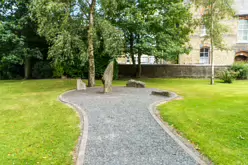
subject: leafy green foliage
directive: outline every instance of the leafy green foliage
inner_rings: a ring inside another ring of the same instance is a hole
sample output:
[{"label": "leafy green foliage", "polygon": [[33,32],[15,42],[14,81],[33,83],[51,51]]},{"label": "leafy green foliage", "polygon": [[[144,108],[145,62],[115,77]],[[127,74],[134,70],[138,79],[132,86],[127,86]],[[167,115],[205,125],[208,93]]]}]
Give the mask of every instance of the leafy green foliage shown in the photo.
[{"label": "leafy green foliage", "polygon": [[231,68],[231,70],[238,73],[237,78],[238,79],[248,79],[248,64],[246,63],[238,62],[240,63],[235,63]]},{"label": "leafy green foliage", "polygon": [[234,63],[233,65],[230,69],[223,71],[219,73],[218,77],[224,81],[226,83],[233,83],[231,82],[235,79],[241,80],[245,80],[248,79],[248,64],[243,62],[236,62],[238,63]]},{"label": "leafy green foliage", "polygon": [[62,66],[60,65],[54,65],[53,69],[54,67],[53,73],[53,77],[56,78],[61,78],[64,74],[64,70]]},{"label": "leafy green foliage", "polygon": [[199,20],[200,24],[205,26],[207,30],[207,35],[204,36],[205,40],[209,41],[210,43],[210,54],[212,71],[211,74],[211,79],[210,84],[214,85],[215,72],[214,71],[214,48],[216,48],[222,50],[227,50],[229,49],[224,41],[223,37],[228,31],[229,30],[227,26],[224,26],[222,21],[231,18],[236,14],[231,6],[233,6],[233,0],[195,0],[194,2],[198,8],[203,8],[204,12],[200,18]]},{"label": "leafy green foliage", "polygon": [[[87,62],[89,62],[88,57],[89,55],[87,51],[88,41],[87,34],[89,22],[89,12],[90,6],[84,1],[79,1],[71,0],[73,1],[55,0],[34,0],[29,8],[31,9],[33,18],[38,24],[38,31],[40,35],[45,37],[50,44],[49,53],[48,51],[49,57],[52,61],[55,69],[54,76],[59,77],[63,74],[72,77],[85,77],[89,74],[81,71],[89,68]],[[115,58],[122,54],[123,48],[123,35],[122,31],[113,26],[109,21],[105,20],[101,14],[97,11],[95,14],[95,22],[93,31],[94,43],[94,55],[96,59],[103,59],[106,57]],[[108,63],[104,61],[100,61],[96,63],[96,70],[97,74],[96,77],[99,78],[102,73],[103,67]]]},{"label": "leafy green foliage", "polygon": [[[80,61],[82,66],[84,65],[84,63],[87,59],[87,54],[85,50],[86,50],[84,42],[77,36],[74,36],[69,33],[66,31],[64,31],[64,32],[57,36],[56,39],[51,47],[48,53],[50,59],[51,58],[53,60],[55,65],[57,65],[57,63],[64,63],[63,65],[67,65],[71,65],[76,61],[74,60],[78,60]],[[65,64],[65,60],[66,62],[66,64]]]},{"label": "leafy green foliage", "polygon": [[101,56],[105,56],[103,55],[109,56],[113,58],[117,58],[123,53],[124,49],[124,43],[123,36],[124,36],[123,32],[115,27],[108,21],[103,19],[99,16],[97,18],[96,16],[95,35],[95,52],[96,56],[100,55]]},{"label": "leafy green foliage", "polygon": [[[29,12],[27,7],[30,1],[28,0],[5,0],[0,5],[0,44],[1,42],[0,49],[0,65],[2,65],[0,72],[5,73],[5,75],[13,75],[11,76],[2,76],[8,79],[15,77],[23,77],[24,65],[27,66],[24,68],[31,68],[32,63],[28,62],[34,59],[42,60],[47,48],[46,42],[36,34],[36,28],[35,23],[31,21]],[[15,69],[20,69],[20,73],[14,72]],[[13,68],[13,72],[12,72],[7,68]],[[30,72],[28,70],[25,74]],[[27,75],[24,76],[28,79]]]},{"label": "leafy green foliage", "polygon": [[[204,13],[202,17],[201,17],[199,21],[201,25],[205,25],[207,30],[207,35],[205,36],[205,40],[213,38],[213,46],[221,50],[228,50],[229,48],[227,47],[225,42],[223,38],[224,34],[225,34],[229,31],[228,27],[224,25],[221,21],[232,18],[235,14],[235,12],[231,6],[232,6],[233,2],[233,0],[196,0],[195,3],[197,7],[205,8],[204,9]],[[213,29],[211,32],[212,26],[212,20],[213,22]]]},{"label": "leafy green foliage", "polygon": [[1,62],[3,63],[7,63],[20,64],[23,62],[21,56],[19,56],[23,54],[24,44],[23,38],[18,37],[18,36],[11,31],[12,30],[7,29],[6,25],[4,23],[0,23],[0,44],[1,42],[0,48],[0,52]]},{"label": "leafy green foliage", "polygon": [[238,73],[231,70],[225,70],[220,72],[219,71],[218,77],[222,80],[223,80],[224,83],[232,83],[235,78],[236,78]]},{"label": "leafy green foliage", "polygon": [[40,61],[34,64],[36,65],[33,66],[32,73],[32,78],[40,79],[51,78],[53,75],[53,70],[49,62],[45,61]]},{"label": "leafy green foliage", "polygon": [[[138,70],[141,70],[140,63],[141,55],[145,54],[148,55],[168,60],[173,60],[177,59],[180,54],[189,53],[190,47],[187,43],[189,40],[189,35],[191,32],[192,16],[189,10],[189,6],[185,5],[182,0],[177,0],[173,1],[169,0],[158,1],[160,0],[150,1],[138,1],[134,0],[130,1],[124,0],[117,0],[113,1],[110,1],[107,3],[102,4],[104,16],[110,21],[118,27],[124,32],[125,40],[125,53],[131,57],[134,64],[134,55],[138,55],[139,63]],[[142,72],[138,71],[139,75]]]},{"label": "leafy green foliage", "polygon": [[[118,64],[116,60],[111,57],[107,56],[97,56],[96,55],[95,60],[96,74],[95,72],[96,79],[101,79],[104,73],[104,72],[108,65],[111,60],[114,60],[114,68],[113,79],[117,80],[118,78],[119,69],[118,68]],[[87,78],[88,76],[88,65],[87,63],[83,70],[83,78]]]},{"label": "leafy green foliage", "polygon": [[129,7],[124,9],[119,11],[122,14],[126,16],[126,18],[118,20],[116,23],[128,34],[124,35],[127,37],[127,49],[130,45],[130,35],[134,35],[134,53],[138,53],[139,49],[141,52],[141,54],[153,55],[158,58],[168,59],[168,60],[177,58],[179,54],[187,53],[189,50],[189,46],[186,44],[189,40],[189,35],[192,31],[190,26],[191,24],[192,16],[189,10],[189,6],[183,4],[183,1],[179,0],[174,1],[166,0],[161,1],[155,0],[157,1],[142,1],[138,3],[134,0],[131,6],[129,3],[125,4]]},{"label": "leafy green foliage", "polygon": [[40,35],[45,37],[47,41],[51,44],[48,54],[50,59],[52,59],[55,65],[66,65],[65,62],[70,65],[73,65],[73,63],[76,59],[80,61],[83,66],[87,59],[87,52],[85,39],[86,35],[84,34],[86,29],[85,25],[80,19],[82,18],[79,16],[73,16],[72,13],[74,8],[76,4],[72,1],[66,1],[60,0],[56,1],[44,0],[34,0],[31,4],[30,9],[33,15],[33,19],[38,23],[38,32]]}]

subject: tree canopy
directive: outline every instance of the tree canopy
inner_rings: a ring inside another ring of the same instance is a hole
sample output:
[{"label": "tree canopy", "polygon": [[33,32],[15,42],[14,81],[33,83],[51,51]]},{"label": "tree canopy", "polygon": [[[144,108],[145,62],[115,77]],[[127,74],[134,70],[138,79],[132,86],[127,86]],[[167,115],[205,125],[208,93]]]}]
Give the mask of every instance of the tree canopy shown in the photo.
[{"label": "tree canopy", "polygon": [[235,12],[232,7],[233,5],[233,0],[195,0],[195,3],[196,7],[204,9],[204,12],[200,19],[200,23],[206,27],[207,31],[207,35],[205,36],[205,40],[210,40],[211,50],[211,54],[210,52],[212,71],[211,82],[210,82],[213,86],[215,77],[214,70],[214,47],[221,50],[226,50],[231,49],[227,47],[225,42],[223,38],[224,34],[225,34],[229,31],[228,27],[225,26],[222,21],[226,20],[229,18],[233,17],[235,14]]},{"label": "tree canopy", "polygon": [[47,46],[46,41],[36,34],[36,25],[32,22],[30,18],[30,14],[28,8],[29,0],[18,0],[20,1],[12,0],[4,0],[0,5],[0,38],[1,45],[0,48],[0,63],[1,67],[2,75],[1,77],[6,78],[13,78],[13,77],[8,69],[14,67],[11,65],[25,65],[25,78],[30,78],[30,61],[32,58],[43,59],[42,52],[45,53]]},{"label": "tree canopy", "polygon": [[[190,12],[190,7],[181,0],[155,0],[151,1],[143,0],[64,0],[4,0],[0,8],[1,18],[0,33],[2,45],[7,44],[7,47],[1,46],[1,56],[5,59],[12,57],[13,61],[18,59],[20,65],[25,64],[27,70],[34,65],[33,59],[45,60],[51,63],[57,76],[63,76],[68,68],[78,69],[77,73],[84,68],[89,68],[89,86],[94,86],[96,74],[95,59],[101,59],[98,57],[106,57],[109,59],[114,59],[122,55],[126,54],[131,57],[134,65],[137,69],[137,76],[141,76],[141,56],[145,54],[170,61],[177,59],[180,54],[188,53],[191,47],[187,44],[191,32],[192,16]],[[138,67],[135,66],[135,56],[138,56]]]},{"label": "tree canopy", "polygon": [[[89,32],[90,22],[90,13],[91,7],[88,1],[70,1],[58,0],[54,1],[48,0],[34,0],[30,8],[33,14],[34,19],[37,20],[38,26],[38,31],[40,35],[45,37],[48,41],[51,46],[49,50],[49,57],[54,59],[55,63],[65,66],[69,61],[74,62],[76,58],[81,61],[81,64],[84,65],[86,61],[91,62],[92,58],[91,52],[87,52],[92,49],[94,45],[95,54],[102,55],[107,55],[112,57],[116,57],[121,54],[123,48],[122,43],[122,31],[118,30],[116,27],[112,26],[110,22],[101,17],[101,16],[97,11],[94,15],[95,24]],[[93,67],[90,64],[89,68]],[[92,41],[94,43],[88,43]]]},{"label": "tree canopy", "polygon": [[137,0],[127,1],[123,1],[117,0],[110,5],[112,6],[108,6],[102,5],[105,10],[105,18],[109,20],[123,31],[125,35],[126,46],[126,52],[131,56],[133,64],[135,65],[135,60],[134,55],[137,54],[138,56],[138,61],[137,76],[141,76],[141,66],[140,68],[141,61],[140,59],[143,54],[153,56],[164,59],[169,60],[173,60],[177,59],[180,54],[189,53],[190,47],[186,44],[189,40],[189,36],[192,31],[191,29],[192,19],[192,15],[189,10],[190,6],[184,4],[182,0],[178,0],[174,1],[168,0],[158,1],[160,0],[151,1]]}]

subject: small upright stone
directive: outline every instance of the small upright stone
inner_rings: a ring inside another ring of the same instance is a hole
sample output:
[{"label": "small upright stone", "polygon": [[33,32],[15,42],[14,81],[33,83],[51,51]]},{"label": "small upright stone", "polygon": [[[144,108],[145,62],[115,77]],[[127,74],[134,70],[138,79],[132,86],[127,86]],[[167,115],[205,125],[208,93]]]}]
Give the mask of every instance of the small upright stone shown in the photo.
[{"label": "small upright stone", "polygon": [[141,88],[145,88],[145,83],[140,81],[137,81],[132,79],[128,81],[126,85],[126,87],[130,87]]},{"label": "small upright stone", "polygon": [[86,85],[81,79],[77,79],[77,90],[86,90]]},{"label": "small upright stone", "polygon": [[112,83],[113,79],[114,65],[114,61],[110,62],[106,69],[102,78],[102,82],[104,86],[104,91],[102,92],[107,93],[112,92]]}]

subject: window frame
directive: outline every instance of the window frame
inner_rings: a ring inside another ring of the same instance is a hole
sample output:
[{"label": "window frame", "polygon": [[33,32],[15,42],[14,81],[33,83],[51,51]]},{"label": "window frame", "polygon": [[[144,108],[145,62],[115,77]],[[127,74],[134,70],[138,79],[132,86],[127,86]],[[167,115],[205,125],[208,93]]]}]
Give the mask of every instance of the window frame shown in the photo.
[{"label": "window frame", "polygon": [[[238,33],[237,32],[238,38],[237,36],[238,43],[248,43],[248,20],[239,20]],[[245,38],[247,39],[244,39]]]},{"label": "window frame", "polygon": [[202,25],[201,28],[201,32],[200,36],[203,37],[207,35],[207,29],[205,25]]},{"label": "window frame", "polygon": [[[208,47],[204,47],[200,48],[200,64],[210,64],[210,48]],[[203,61],[205,62],[202,62]]]}]

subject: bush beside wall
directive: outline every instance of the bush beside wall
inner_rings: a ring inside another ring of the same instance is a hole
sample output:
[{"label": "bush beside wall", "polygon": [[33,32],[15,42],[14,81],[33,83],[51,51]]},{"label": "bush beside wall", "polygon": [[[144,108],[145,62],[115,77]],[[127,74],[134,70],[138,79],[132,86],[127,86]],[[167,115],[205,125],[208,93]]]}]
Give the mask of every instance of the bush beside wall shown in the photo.
[{"label": "bush beside wall", "polygon": [[237,79],[244,80],[244,79],[248,79],[248,64],[246,63],[238,62],[240,63],[235,63],[231,68],[232,71],[237,72],[238,76],[237,74]]}]

